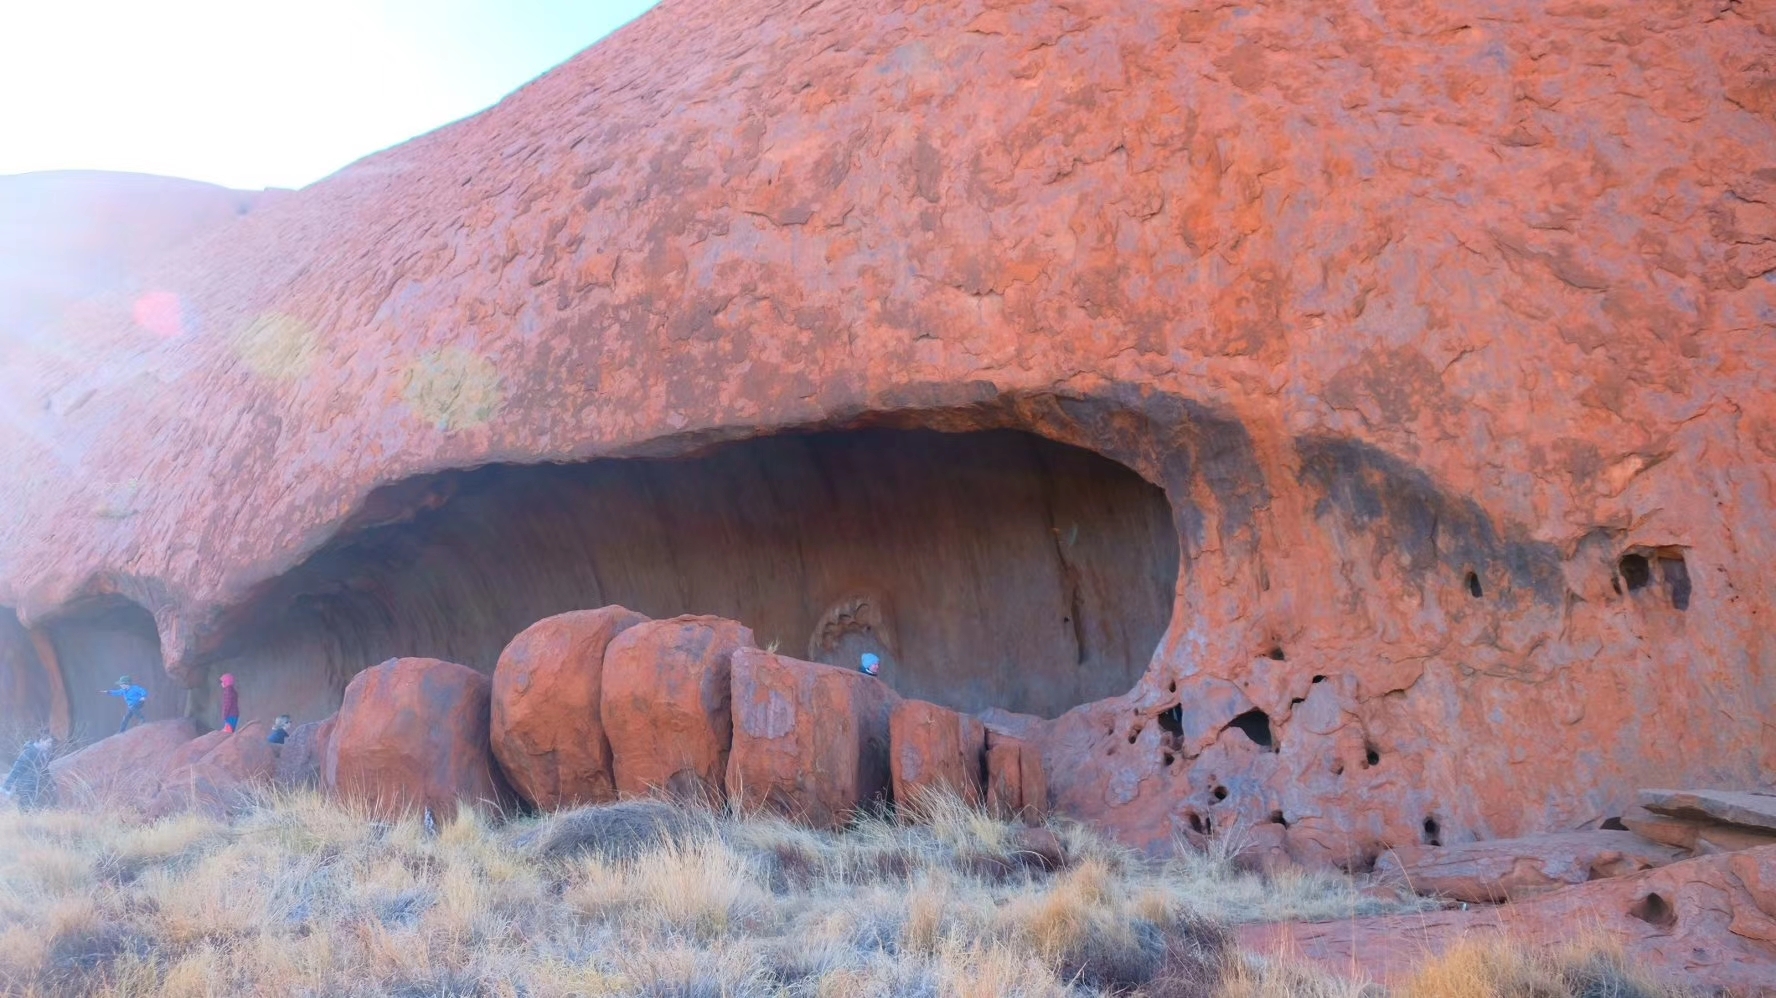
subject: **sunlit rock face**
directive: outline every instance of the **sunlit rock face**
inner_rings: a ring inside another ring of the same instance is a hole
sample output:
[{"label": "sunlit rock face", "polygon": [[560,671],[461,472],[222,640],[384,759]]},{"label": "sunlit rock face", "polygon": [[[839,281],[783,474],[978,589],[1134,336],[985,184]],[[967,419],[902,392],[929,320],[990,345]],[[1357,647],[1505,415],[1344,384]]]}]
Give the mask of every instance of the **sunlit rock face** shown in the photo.
[{"label": "sunlit rock face", "polygon": [[[217,228],[57,322],[54,337],[10,346],[0,439],[0,598],[26,632],[71,648],[97,597],[141,607],[168,675],[204,717],[219,668],[241,675],[246,713],[325,711],[350,675],[385,655],[454,655],[482,669],[530,618],[621,597],[643,612],[730,614],[785,654],[847,660],[874,639],[912,697],[1054,715],[1023,730],[1042,751],[1052,804],[1142,845],[1274,822],[1297,858],[1362,866],[1386,845],[1580,828],[1621,812],[1639,785],[1769,786],[1776,761],[1772,587],[1776,336],[1776,99],[1767,74],[1776,16],[1756,5],[1378,2],[1359,10],[1026,2],[901,5],[670,2],[487,112],[386,152]],[[176,294],[186,321],[170,336],[137,315],[142,288]],[[82,711],[86,676],[116,672],[63,649],[59,681]]]}]

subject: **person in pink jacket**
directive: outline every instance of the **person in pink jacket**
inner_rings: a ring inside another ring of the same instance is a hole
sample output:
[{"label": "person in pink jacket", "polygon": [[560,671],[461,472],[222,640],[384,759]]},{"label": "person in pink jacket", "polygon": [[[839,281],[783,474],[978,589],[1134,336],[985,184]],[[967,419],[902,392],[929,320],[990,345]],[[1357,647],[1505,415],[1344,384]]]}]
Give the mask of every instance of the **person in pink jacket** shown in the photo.
[{"label": "person in pink jacket", "polygon": [[232,733],[237,729],[239,718],[239,700],[234,678],[232,674],[224,674],[220,677],[221,693],[221,712],[225,731]]}]

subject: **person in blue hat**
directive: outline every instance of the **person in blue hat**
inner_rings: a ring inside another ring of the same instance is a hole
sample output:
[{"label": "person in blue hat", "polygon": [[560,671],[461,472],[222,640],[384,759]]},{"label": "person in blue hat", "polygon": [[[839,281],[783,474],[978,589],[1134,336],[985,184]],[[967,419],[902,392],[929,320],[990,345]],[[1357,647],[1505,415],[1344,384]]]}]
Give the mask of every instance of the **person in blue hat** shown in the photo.
[{"label": "person in blue hat", "polygon": [[860,670],[863,674],[874,677],[879,676],[880,662],[879,657],[873,653],[862,653],[860,663]]},{"label": "person in blue hat", "polygon": [[148,690],[135,684],[130,676],[124,674],[112,689],[100,691],[105,694],[122,698],[126,705],[126,711],[119,729],[119,733],[126,731],[133,722],[143,722],[144,718],[141,709],[149,697]]}]

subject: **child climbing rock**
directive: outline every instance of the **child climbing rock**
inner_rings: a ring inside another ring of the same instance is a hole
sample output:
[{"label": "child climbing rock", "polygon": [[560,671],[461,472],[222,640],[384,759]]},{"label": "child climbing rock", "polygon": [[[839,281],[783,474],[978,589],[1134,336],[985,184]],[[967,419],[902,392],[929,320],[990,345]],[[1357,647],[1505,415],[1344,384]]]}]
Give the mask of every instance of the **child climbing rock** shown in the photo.
[{"label": "child climbing rock", "polygon": [[120,677],[116,685],[112,689],[99,691],[104,694],[122,698],[126,705],[126,711],[119,729],[119,733],[126,731],[133,722],[139,722],[144,720],[141,709],[143,704],[149,699],[149,692],[144,688],[135,684],[130,676],[125,675]]},{"label": "child climbing rock", "polygon": [[280,714],[275,720],[267,739],[270,744],[283,745],[287,740],[292,717],[287,714]]},{"label": "child climbing rock", "polygon": [[220,678],[221,692],[221,712],[225,731],[231,733],[237,729],[239,718],[239,700],[233,675],[224,673]]}]

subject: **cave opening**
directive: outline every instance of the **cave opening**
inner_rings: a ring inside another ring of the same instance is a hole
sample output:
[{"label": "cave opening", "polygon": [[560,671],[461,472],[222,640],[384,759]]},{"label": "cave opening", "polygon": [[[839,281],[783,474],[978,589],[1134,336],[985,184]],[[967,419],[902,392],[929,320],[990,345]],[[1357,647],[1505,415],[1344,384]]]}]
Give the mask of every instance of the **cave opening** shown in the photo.
[{"label": "cave opening", "polygon": [[1100,454],[1018,430],[961,432],[873,428],[774,435],[717,444],[687,456],[604,458],[578,464],[496,465],[416,479],[382,490],[338,536],[236,609],[204,663],[211,673],[231,671],[279,711],[319,717],[333,708],[351,674],[391,656],[429,656],[490,670],[509,638],[541,617],[617,603],[658,619],[691,612],[729,617],[752,628],[761,647],[851,669],[865,652],[880,656],[882,677],[901,694],[971,711],[994,706],[1051,718],[1077,705],[1128,691],[1143,673],[1170,620],[1179,567],[1178,533],[1164,491]]},{"label": "cave opening", "polygon": [[54,658],[51,667],[59,676],[67,695],[71,725],[70,736],[77,742],[95,740],[115,732],[125,710],[123,700],[103,694],[125,675],[150,693],[141,713],[148,722],[179,717],[186,713],[186,690],[166,674],[156,621],[146,608],[121,596],[107,596],[83,602],[42,625],[48,643],[41,649]]}]

